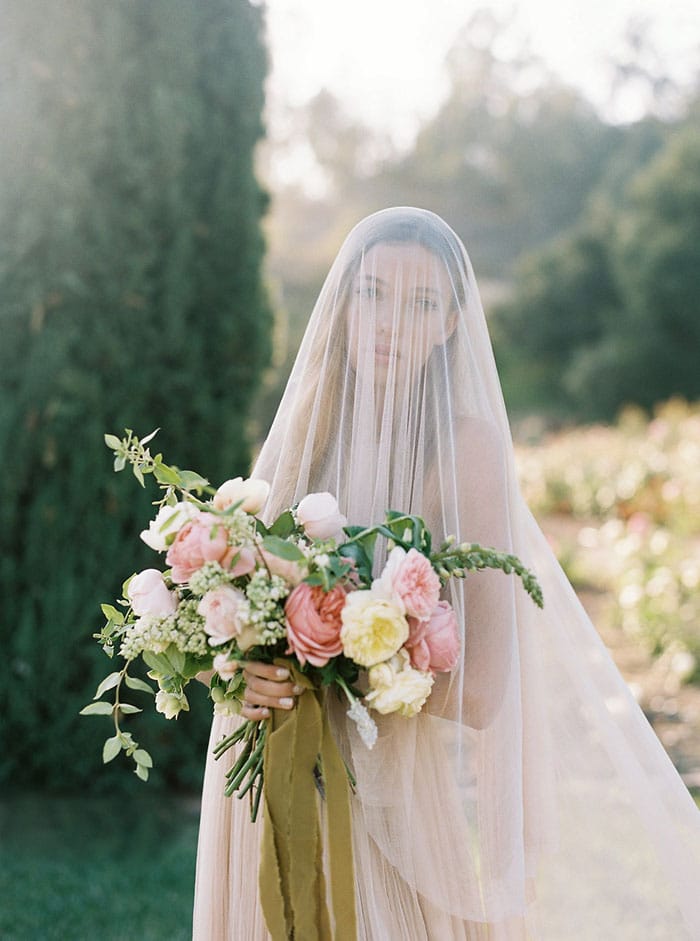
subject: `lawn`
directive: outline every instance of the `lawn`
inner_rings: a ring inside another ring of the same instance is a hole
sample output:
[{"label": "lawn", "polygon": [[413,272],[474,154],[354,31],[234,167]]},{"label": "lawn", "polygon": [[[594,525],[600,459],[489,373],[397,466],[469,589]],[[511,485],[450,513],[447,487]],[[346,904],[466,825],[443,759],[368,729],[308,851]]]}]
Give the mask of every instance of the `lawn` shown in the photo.
[{"label": "lawn", "polygon": [[4,799],[0,804],[0,937],[5,941],[152,941],[190,939],[198,817],[196,802],[157,797],[118,800],[44,797],[37,795]]}]

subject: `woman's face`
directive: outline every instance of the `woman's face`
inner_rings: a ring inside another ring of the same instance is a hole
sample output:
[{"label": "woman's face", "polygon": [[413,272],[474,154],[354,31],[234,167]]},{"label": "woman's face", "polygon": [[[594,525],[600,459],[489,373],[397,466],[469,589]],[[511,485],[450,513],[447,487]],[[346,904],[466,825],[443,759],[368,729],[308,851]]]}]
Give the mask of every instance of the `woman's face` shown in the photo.
[{"label": "woman's face", "polygon": [[368,250],[352,283],[348,315],[349,359],[356,373],[373,370],[375,385],[385,385],[389,381],[395,384],[419,373],[435,347],[444,343],[455,328],[454,292],[445,266],[438,257],[422,245],[411,243],[380,243]]}]

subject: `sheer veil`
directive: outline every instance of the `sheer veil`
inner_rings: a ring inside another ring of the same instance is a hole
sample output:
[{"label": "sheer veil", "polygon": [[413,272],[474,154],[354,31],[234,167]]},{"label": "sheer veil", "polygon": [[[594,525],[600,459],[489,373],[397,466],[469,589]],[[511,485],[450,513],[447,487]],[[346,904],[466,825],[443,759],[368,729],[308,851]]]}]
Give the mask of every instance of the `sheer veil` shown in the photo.
[{"label": "sheer veil", "polygon": [[[462,242],[438,216],[420,209],[398,208],[378,212],[359,223],[344,242],[320,293],[276,417],[252,474],[271,482],[270,518],[311,491],[332,491],[352,524],[378,523],[387,507],[422,514],[437,539],[449,534],[517,553],[536,572],[544,589],[545,609],[537,610],[515,579],[493,571],[471,575],[445,589],[463,628],[463,655],[457,671],[439,676],[426,711],[417,718],[381,717],[378,743],[371,753],[359,740],[340,703],[330,704],[337,740],[358,782],[352,809],[360,941],[456,941],[460,939],[571,941],[689,941],[700,938],[700,814],[604,647],[519,493],[507,418],[475,278]],[[223,797],[223,770],[208,759],[199,842],[194,938],[203,941],[268,938],[256,898],[258,827],[249,822],[245,805]],[[215,719],[212,742],[237,720]]]}]

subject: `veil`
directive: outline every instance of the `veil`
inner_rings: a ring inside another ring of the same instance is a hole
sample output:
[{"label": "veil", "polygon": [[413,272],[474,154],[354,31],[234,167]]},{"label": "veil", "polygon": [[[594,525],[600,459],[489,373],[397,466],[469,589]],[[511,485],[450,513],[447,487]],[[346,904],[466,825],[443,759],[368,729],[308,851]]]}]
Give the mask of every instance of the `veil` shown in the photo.
[{"label": "veil", "polygon": [[[689,941],[700,938],[700,814],[577,599],[519,491],[508,423],[477,285],[466,251],[456,234],[437,216],[421,209],[395,208],[370,215],[351,231],[330,270],[312,314],[280,407],[252,474],[271,482],[268,519],[312,491],[331,491],[351,524],[377,524],[389,507],[423,516],[438,541],[448,535],[515,553],[537,574],[544,591],[545,610],[536,609],[515,578],[490,570],[450,582],[445,590],[462,628],[462,658],[454,673],[438,675],[426,708],[417,718],[379,717],[379,739],[371,752],[362,744],[341,702],[328,704],[338,744],[357,781],[352,810],[359,941],[601,941]],[[223,769],[208,759],[199,840],[194,939],[267,939],[257,899],[258,827],[249,822],[245,805],[223,797]],[[213,743],[238,720],[215,718]]]}]

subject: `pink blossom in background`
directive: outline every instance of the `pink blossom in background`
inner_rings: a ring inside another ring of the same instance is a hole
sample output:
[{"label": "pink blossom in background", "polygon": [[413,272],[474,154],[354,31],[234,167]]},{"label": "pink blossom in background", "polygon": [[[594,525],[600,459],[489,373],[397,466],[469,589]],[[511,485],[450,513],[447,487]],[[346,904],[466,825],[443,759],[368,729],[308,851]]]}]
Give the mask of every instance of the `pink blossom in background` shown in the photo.
[{"label": "pink blossom in background", "polygon": [[166,557],[166,563],[172,567],[172,580],[176,583],[184,583],[207,561],[221,561],[229,549],[226,530],[211,513],[199,512],[196,516],[182,527],[168,551]]},{"label": "pink blossom in background", "polygon": [[421,671],[448,672],[454,670],[460,657],[461,647],[459,628],[454,610],[447,601],[439,601],[428,620],[420,621],[409,617],[409,638],[405,645],[410,654],[413,666]]},{"label": "pink blossom in background", "polygon": [[330,658],[341,654],[343,650],[340,634],[342,625],[341,612],[345,604],[346,592],[341,586],[337,585],[328,592],[324,592],[322,588],[302,582],[292,591],[285,605],[289,651],[295,654],[303,666],[307,660],[313,665],[319,667],[324,666]]}]

